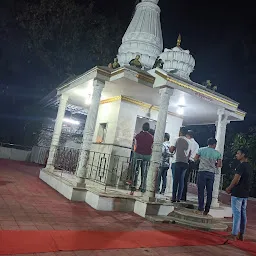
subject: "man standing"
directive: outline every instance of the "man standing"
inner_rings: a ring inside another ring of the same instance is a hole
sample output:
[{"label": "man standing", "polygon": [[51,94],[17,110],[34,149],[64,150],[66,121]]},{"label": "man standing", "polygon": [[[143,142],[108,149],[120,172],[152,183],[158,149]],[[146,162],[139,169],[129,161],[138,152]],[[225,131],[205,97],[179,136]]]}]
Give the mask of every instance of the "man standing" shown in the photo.
[{"label": "man standing", "polygon": [[184,201],[188,200],[187,199],[188,181],[190,174],[196,169],[194,159],[196,155],[198,152],[199,148],[199,144],[195,141],[194,136],[194,132],[191,130],[189,130],[186,135],[187,140],[188,138],[190,149],[190,157],[188,163],[189,164],[188,169],[185,175],[184,183],[184,187],[181,200]]},{"label": "man standing", "polygon": [[189,144],[185,136],[187,132],[185,128],[183,126],[180,131],[179,137],[176,142],[175,144],[176,145],[171,147],[170,152],[172,153],[176,152],[176,159],[174,171],[173,184],[172,202],[180,202],[184,186],[184,179],[186,172],[188,168],[189,148]]},{"label": "man standing", "polygon": [[[165,133],[163,146],[162,147],[162,157],[159,169],[158,176],[158,187],[157,192],[163,194],[165,193],[167,178],[167,173],[169,169],[170,165],[170,160],[171,154],[169,150],[170,146],[170,141],[169,143],[170,137],[171,136],[167,133]],[[162,181],[162,187],[160,191],[161,179]]]},{"label": "man standing", "polygon": [[[216,138],[211,138],[207,140],[208,147],[206,147],[200,148],[198,152],[195,157],[195,161],[200,160],[198,176],[198,205],[199,203],[198,209],[199,213],[204,213],[202,214],[206,215],[209,213],[212,201],[212,196],[215,174],[219,173],[219,168],[222,167],[222,158],[220,153],[216,150],[215,150],[217,142]],[[206,187],[207,195],[207,199],[205,207],[204,205],[204,191]]]},{"label": "man standing", "polygon": [[240,149],[237,151],[236,158],[241,162],[238,166],[235,171],[235,175],[230,185],[226,190],[229,195],[231,192],[231,202],[233,217],[233,225],[231,238],[234,240],[238,239],[243,241],[245,232],[247,219],[246,210],[247,206],[247,202],[249,195],[251,182],[250,182],[252,175],[252,168],[248,162],[248,151],[245,149]]},{"label": "man standing", "polygon": [[139,171],[139,168],[141,168],[141,184],[140,188],[142,193],[144,193],[146,189],[147,169],[147,168],[149,164],[152,152],[153,138],[153,136],[149,133],[150,127],[149,123],[144,123],[142,127],[142,131],[140,133],[135,136],[135,148],[134,157],[133,162],[134,160],[134,171],[132,184],[131,189],[131,195],[136,189]]}]

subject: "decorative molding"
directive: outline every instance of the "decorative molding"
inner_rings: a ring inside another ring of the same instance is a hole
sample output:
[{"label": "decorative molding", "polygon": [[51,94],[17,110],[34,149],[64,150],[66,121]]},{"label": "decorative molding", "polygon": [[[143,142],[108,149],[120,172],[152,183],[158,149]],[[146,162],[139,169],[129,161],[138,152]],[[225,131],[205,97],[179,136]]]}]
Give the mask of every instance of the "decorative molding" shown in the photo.
[{"label": "decorative molding", "polygon": [[167,75],[165,75],[160,72],[156,70],[155,69],[155,73],[166,80],[182,87],[203,95],[210,98],[210,99],[215,100],[233,107],[236,108],[237,108],[239,104],[232,102],[226,99],[220,97],[216,95],[209,92],[207,92],[202,89],[196,88],[191,85],[183,83],[172,78]]},{"label": "decorative molding", "polygon": [[[146,109],[150,109],[152,110],[159,111],[159,107],[157,106],[153,106],[152,108],[152,105],[141,101],[136,100],[132,98],[124,96],[117,96],[115,97],[114,97],[104,100],[101,101],[100,104],[105,104],[114,102],[119,101],[123,101],[128,102]],[[168,111],[168,115],[174,116],[176,117],[183,118],[183,116],[177,114],[172,112]]]},{"label": "decorative molding", "polygon": [[143,74],[138,73],[136,76],[137,78],[146,82],[153,84],[155,80],[155,78],[147,76]]},{"label": "decorative molding", "polygon": [[114,102],[119,101],[121,100],[122,96],[114,96],[116,97],[112,97],[110,98],[105,100],[101,100],[100,103],[101,104],[105,104]]},{"label": "decorative molding", "polygon": [[241,110],[238,110],[234,113],[243,117],[245,117],[247,113]]},{"label": "decorative molding", "polygon": [[188,50],[184,50],[179,46],[177,46],[173,48],[169,50],[170,49],[165,49],[163,53],[161,53],[160,58],[164,61],[164,65],[163,69],[168,72],[170,72],[174,70],[176,70],[175,75],[176,75],[182,78],[190,81],[190,75],[193,71],[195,66],[195,60]]},{"label": "decorative molding", "polygon": [[111,77],[115,76],[119,74],[124,73],[125,69],[126,68],[121,68],[117,70],[111,72]]}]

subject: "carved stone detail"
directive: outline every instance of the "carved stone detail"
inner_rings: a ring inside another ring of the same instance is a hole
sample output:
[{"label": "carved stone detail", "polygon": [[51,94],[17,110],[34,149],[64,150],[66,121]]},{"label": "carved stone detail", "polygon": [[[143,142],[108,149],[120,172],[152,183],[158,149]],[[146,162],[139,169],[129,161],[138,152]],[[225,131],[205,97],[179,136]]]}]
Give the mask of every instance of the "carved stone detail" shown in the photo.
[{"label": "carved stone detail", "polygon": [[144,0],[139,3],[136,7],[136,11],[134,16],[122,40],[122,44],[119,49],[118,56],[119,62],[121,66],[128,65],[131,59],[135,59],[136,55],[141,55],[141,65],[147,69],[151,69],[157,57],[159,56],[163,49],[163,41],[161,28],[160,17],[160,9],[158,5],[157,6],[158,0]]},{"label": "carved stone detail", "polygon": [[183,50],[182,48],[178,47],[174,47],[173,49],[169,50],[170,49],[165,49],[165,50],[160,56],[160,58],[164,61],[164,65],[163,69],[168,72],[170,72],[174,70],[178,70],[173,74],[180,76],[180,77],[185,79],[190,80],[190,75],[193,71],[195,66],[195,60],[188,50]]}]

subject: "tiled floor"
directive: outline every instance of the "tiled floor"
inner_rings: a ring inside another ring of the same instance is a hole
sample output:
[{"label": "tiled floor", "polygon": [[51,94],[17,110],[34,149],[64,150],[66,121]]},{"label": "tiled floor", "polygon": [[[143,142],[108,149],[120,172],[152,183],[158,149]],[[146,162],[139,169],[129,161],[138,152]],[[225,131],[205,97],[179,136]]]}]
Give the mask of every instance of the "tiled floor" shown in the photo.
[{"label": "tiled floor", "polygon": [[[34,165],[4,160],[0,160],[0,228],[3,230],[106,230],[110,231],[147,230],[179,230],[182,228],[175,225],[161,224],[154,224],[134,214],[129,213],[109,212],[101,212],[93,209],[84,203],[78,203],[70,202],[38,179],[39,171],[39,167]],[[98,256],[102,255],[107,256],[149,255],[153,256],[166,255],[226,255],[230,253],[233,255],[249,255],[237,249],[226,245],[225,246],[183,247],[173,247],[165,248],[117,250],[97,251],[82,251],[70,252],[48,253],[40,254],[40,256],[52,256],[56,255],[65,256],[75,255],[80,256]],[[255,217],[252,217],[252,211],[250,217],[248,233],[252,237],[256,237],[255,229],[256,223]],[[256,202],[254,202],[255,205],[249,207],[256,208]]]}]

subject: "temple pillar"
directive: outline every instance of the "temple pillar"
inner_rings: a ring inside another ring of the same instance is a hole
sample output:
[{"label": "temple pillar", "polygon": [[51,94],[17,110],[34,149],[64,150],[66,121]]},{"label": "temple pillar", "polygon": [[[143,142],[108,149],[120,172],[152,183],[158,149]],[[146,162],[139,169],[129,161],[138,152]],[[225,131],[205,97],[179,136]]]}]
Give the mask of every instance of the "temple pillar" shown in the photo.
[{"label": "temple pillar", "polygon": [[54,170],[55,158],[57,149],[59,145],[59,141],[60,139],[63,122],[64,116],[65,116],[65,112],[68,100],[68,96],[66,95],[61,95],[58,109],[57,117],[55,121],[55,123],[52,140],[49,152],[49,154],[46,167],[47,170],[52,171]]},{"label": "temple pillar", "polygon": [[147,179],[147,183],[145,196],[144,196],[146,200],[150,201],[154,201],[155,199],[155,193],[156,185],[158,170],[161,158],[162,152],[162,148],[166,126],[166,123],[170,98],[173,93],[173,89],[169,88],[163,88],[159,90],[161,96],[160,97],[160,104],[158,116],[155,133],[154,136],[154,142],[153,146],[152,155],[148,172]]},{"label": "temple pillar", "polygon": [[[217,113],[218,115],[218,120],[216,124],[216,137],[217,143],[216,150],[220,152],[222,157],[223,157],[225,144],[226,131],[227,125],[230,122],[226,119],[228,119],[228,115],[225,109],[219,109]],[[219,193],[220,182],[221,176],[221,168],[219,168],[219,174],[215,174],[215,179],[214,183],[213,192],[212,206],[215,207],[219,207],[218,199]]]},{"label": "temple pillar", "polygon": [[87,161],[88,163],[90,151],[95,130],[96,123],[102,92],[105,85],[105,83],[100,81],[101,80],[94,80],[93,84],[93,88],[92,101],[87,117],[84,130],[83,136],[83,140],[79,157],[76,174],[76,180],[77,186],[79,186],[83,187],[85,184]]}]

